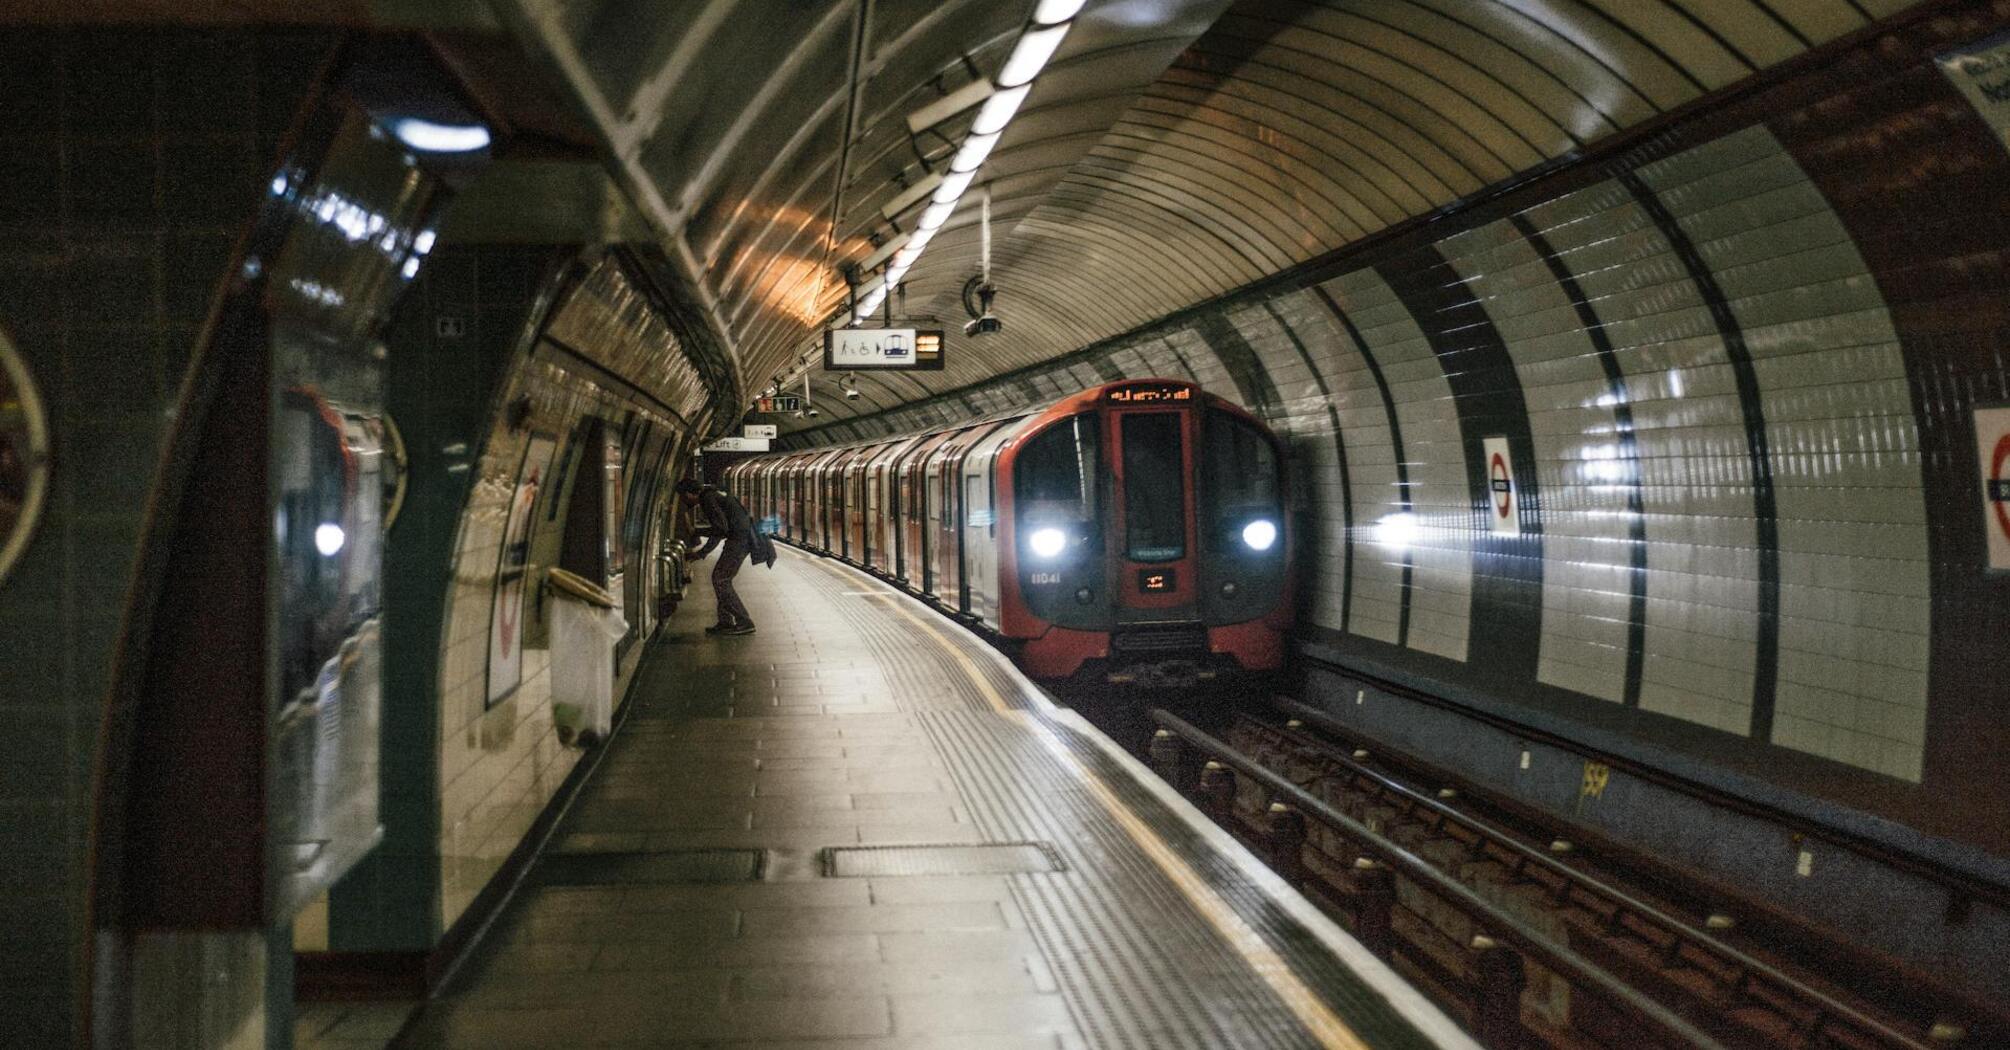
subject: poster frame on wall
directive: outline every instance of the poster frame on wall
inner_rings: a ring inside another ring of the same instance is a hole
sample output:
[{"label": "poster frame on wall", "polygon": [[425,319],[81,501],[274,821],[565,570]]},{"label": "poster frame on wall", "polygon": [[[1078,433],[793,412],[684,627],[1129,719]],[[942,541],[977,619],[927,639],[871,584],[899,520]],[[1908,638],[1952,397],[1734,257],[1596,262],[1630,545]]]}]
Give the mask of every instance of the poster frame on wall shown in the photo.
[{"label": "poster frame on wall", "polygon": [[557,435],[537,430],[526,439],[515,480],[499,548],[491,597],[486,668],[485,707],[492,707],[512,695],[522,684],[524,590],[529,570],[530,539],[535,525],[537,507],[550,480],[553,457],[558,445]]}]

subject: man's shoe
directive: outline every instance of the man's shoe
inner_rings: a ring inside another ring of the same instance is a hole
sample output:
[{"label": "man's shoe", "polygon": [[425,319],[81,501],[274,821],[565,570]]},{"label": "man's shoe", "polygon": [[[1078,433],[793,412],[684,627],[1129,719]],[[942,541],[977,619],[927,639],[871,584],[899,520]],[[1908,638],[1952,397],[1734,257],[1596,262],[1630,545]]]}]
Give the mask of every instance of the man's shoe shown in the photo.
[{"label": "man's shoe", "polygon": [[735,633],[738,625],[727,623],[718,623],[704,629],[706,634],[713,635],[721,635]]},{"label": "man's shoe", "polygon": [[745,635],[750,635],[755,633],[756,629],[755,625],[751,623],[740,623],[720,632],[721,634],[738,636]]}]

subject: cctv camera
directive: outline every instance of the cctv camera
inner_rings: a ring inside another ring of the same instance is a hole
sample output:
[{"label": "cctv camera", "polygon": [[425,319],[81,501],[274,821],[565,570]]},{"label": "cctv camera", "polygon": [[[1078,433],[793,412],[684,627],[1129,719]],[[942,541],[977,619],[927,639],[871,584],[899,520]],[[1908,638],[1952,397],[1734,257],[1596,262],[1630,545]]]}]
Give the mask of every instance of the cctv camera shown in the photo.
[{"label": "cctv camera", "polygon": [[861,392],[855,388],[847,388],[844,393],[847,400],[858,400],[861,396]]},{"label": "cctv camera", "polygon": [[808,417],[815,418],[819,415],[819,411],[813,407],[808,409],[806,413]]}]

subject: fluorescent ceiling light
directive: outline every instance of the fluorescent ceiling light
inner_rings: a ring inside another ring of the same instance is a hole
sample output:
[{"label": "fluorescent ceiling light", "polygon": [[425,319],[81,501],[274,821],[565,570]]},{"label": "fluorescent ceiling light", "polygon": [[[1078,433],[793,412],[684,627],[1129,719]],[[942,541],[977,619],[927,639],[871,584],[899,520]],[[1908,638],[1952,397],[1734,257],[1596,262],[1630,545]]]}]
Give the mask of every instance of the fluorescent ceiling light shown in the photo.
[{"label": "fluorescent ceiling light", "polygon": [[481,125],[456,125],[442,124],[411,117],[394,120],[391,127],[392,134],[408,147],[419,152],[454,153],[469,152],[485,148],[492,142],[489,130]]},{"label": "fluorescent ceiling light", "polygon": [[1016,87],[1030,82],[1050,60],[1068,31],[1069,25],[1063,24],[1028,30],[1020,38],[996,78],[998,85],[1003,88]]},{"label": "fluorescent ceiling light", "polygon": [[999,139],[999,132],[986,135],[973,135],[966,139],[952,160],[951,169],[952,173],[965,173],[974,172],[985,160]]},{"label": "fluorescent ceiling light", "polygon": [[931,198],[934,203],[953,203],[959,200],[976,174],[974,170],[956,171],[946,176]]},{"label": "fluorescent ceiling light", "polygon": [[907,237],[906,247],[912,248],[918,253],[930,242],[937,231],[933,229],[917,229]]},{"label": "fluorescent ceiling light", "polygon": [[999,133],[1015,114],[1017,109],[1030,89],[1030,83],[999,92],[986,101],[976,117],[971,128],[973,134],[986,135]]},{"label": "fluorescent ceiling light", "polygon": [[893,266],[904,268],[911,265],[914,260],[921,254],[920,249],[906,248],[892,255]]},{"label": "fluorescent ceiling light", "polygon": [[935,203],[922,213],[917,224],[922,230],[933,230],[944,224],[954,209],[956,202]]},{"label": "fluorescent ceiling light", "polygon": [[1033,19],[1037,23],[1045,25],[1066,21],[1074,16],[1085,4],[1085,0],[1040,0],[1034,11]]}]

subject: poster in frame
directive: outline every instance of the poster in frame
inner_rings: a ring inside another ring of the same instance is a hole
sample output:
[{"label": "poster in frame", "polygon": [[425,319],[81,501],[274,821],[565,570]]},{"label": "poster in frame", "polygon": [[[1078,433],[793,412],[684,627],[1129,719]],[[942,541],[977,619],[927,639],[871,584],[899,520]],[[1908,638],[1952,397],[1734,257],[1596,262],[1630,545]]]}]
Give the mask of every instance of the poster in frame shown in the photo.
[{"label": "poster in frame", "polygon": [[491,706],[513,693],[522,683],[523,619],[530,544],[537,504],[547,481],[557,443],[555,436],[536,432],[527,440],[509,505],[492,596],[488,648],[486,704]]}]

